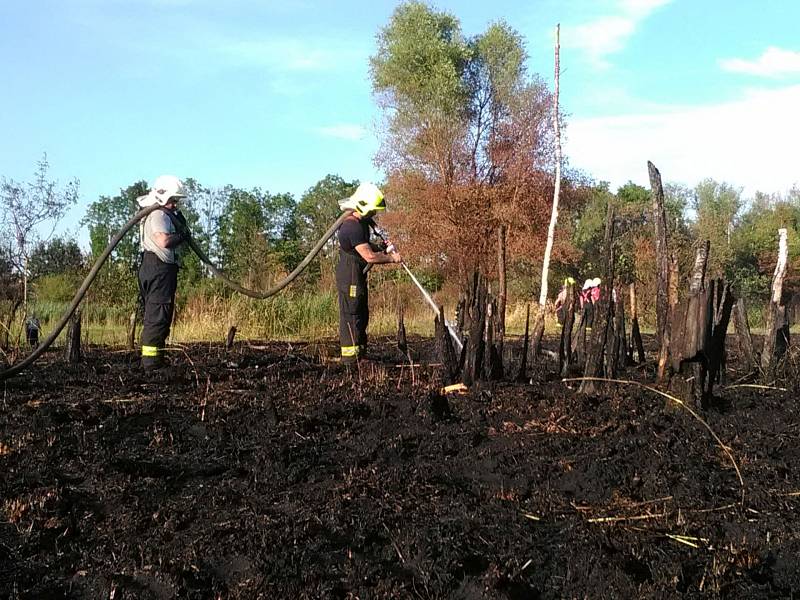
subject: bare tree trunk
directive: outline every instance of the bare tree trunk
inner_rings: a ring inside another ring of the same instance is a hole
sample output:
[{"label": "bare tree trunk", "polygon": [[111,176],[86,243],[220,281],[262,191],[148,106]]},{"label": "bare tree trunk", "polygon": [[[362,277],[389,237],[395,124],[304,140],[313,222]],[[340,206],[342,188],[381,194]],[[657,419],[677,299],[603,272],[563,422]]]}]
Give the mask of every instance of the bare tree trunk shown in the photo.
[{"label": "bare tree trunk", "polygon": [[484,340],[484,332],[486,324],[486,308],[488,295],[484,278],[479,275],[475,279],[476,285],[470,311],[470,326],[469,337],[465,349],[464,369],[463,374],[463,383],[469,387],[475,382],[481,379],[483,372],[483,355],[486,350]]},{"label": "bare tree trunk", "polygon": [[632,282],[629,286],[631,310],[631,345],[635,346],[638,356],[638,360],[640,364],[643,364],[646,360],[644,348],[638,321],[638,306],[635,283]]},{"label": "bare tree trunk", "polygon": [[572,347],[572,335],[575,319],[575,309],[576,303],[574,283],[566,283],[566,298],[564,306],[564,318],[559,349],[559,371],[561,376],[565,378],[568,374],[572,363],[573,354]]},{"label": "bare tree trunk", "polygon": [[657,279],[656,300],[656,312],[657,318],[656,337],[659,344],[659,355],[657,379],[660,383],[665,378],[668,359],[669,337],[669,302],[668,298],[670,282],[670,256],[668,240],[668,231],[664,201],[664,195],[660,171],[648,160],[648,167],[653,205],[653,216],[655,231],[654,241],[655,245]]},{"label": "bare tree trunk", "polygon": [[708,368],[706,351],[708,345],[706,337],[710,332],[708,309],[709,297],[705,288],[705,279],[710,247],[710,243],[707,239],[697,250],[689,287],[689,295],[673,313],[672,321],[668,330],[676,335],[671,341],[670,355],[673,362],[673,369],[680,372],[682,379],[680,383],[680,393],[698,406],[702,406],[704,400],[705,382]]},{"label": "bare tree trunk", "polygon": [[498,230],[498,280],[497,319],[496,344],[502,366],[505,330],[507,291],[506,268],[506,237],[507,229],[505,224],[501,224]]},{"label": "bare tree trunk", "polygon": [[65,352],[67,361],[73,364],[80,362],[81,358],[81,309],[75,311],[69,323],[66,342]]},{"label": "bare tree trunk", "polygon": [[614,305],[614,342],[616,359],[619,366],[625,367],[630,364],[630,360],[626,330],[625,315],[624,305],[625,305],[624,297],[622,293],[622,287],[616,290]]},{"label": "bare tree trunk", "polygon": [[[604,260],[605,264],[601,298],[599,302],[595,304],[592,328],[592,334],[585,365],[584,376],[588,378],[596,378],[605,375],[612,378],[616,374],[612,372],[603,372],[609,364],[606,360],[606,353],[609,333],[613,328],[613,310],[612,293],[614,282],[614,207],[609,203],[607,213],[604,248]],[[589,395],[594,395],[601,389],[599,382],[587,379],[582,382],[578,393]],[[610,366],[614,367],[613,360]]]},{"label": "bare tree trunk", "polygon": [[759,369],[759,364],[756,354],[747,316],[747,312],[744,299],[740,297],[734,306],[734,325],[739,349],[747,368],[750,373]]},{"label": "bare tree trunk", "polygon": [[778,230],[779,236],[779,243],[778,258],[772,281],[772,290],[770,302],[767,312],[764,341],[761,356],[761,368],[766,379],[771,381],[774,377],[779,363],[789,345],[789,330],[783,291],[783,282],[787,271],[788,253],[787,229],[783,228]]},{"label": "bare tree trunk", "polygon": [[233,324],[229,329],[226,336],[225,347],[226,351],[230,351],[233,348],[235,336],[237,332],[237,327]]},{"label": "bare tree trunk", "polygon": [[446,327],[443,307],[439,306],[439,314],[435,318],[435,334],[437,351],[442,363],[441,378],[442,384],[446,386],[457,382],[460,370],[460,362],[453,347],[452,339]]},{"label": "bare tree trunk", "polygon": [[29,259],[26,253],[23,257],[23,270],[22,274],[23,282],[23,296],[22,300],[23,312],[23,324],[27,318],[28,314],[28,273]]},{"label": "bare tree trunk", "polygon": [[530,303],[526,307],[526,314],[525,331],[523,341],[523,345],[521,357],[521,361],[518,373],[516,379],[519,382],[526,380],[527,360],[529,344],[529,335],[530,313]]},{"label": "bare tree trunk", "polygon": [[129,318],[129,322],[127,334],[127,347],[130,351],[135,349],[135,339],[138,311],[135,307]]},{"label": "bare tree trunk", "polygon": [[562,153],[561,144],[559,106],[560,72],[560,24],[556,26],[554,56],[555,60],[554,73],[554,90],[553,121],[556,161],[553,199],[547,239],[544,254],[540,290],[539,305],[534,322],[533,345],[533,355],[537,356],[540,350],[541,340],[544,330],[544,324],[548,287],[548,278],[549,266],[554,238],[554,232],[558,217],[558,206],[560,194]]}]

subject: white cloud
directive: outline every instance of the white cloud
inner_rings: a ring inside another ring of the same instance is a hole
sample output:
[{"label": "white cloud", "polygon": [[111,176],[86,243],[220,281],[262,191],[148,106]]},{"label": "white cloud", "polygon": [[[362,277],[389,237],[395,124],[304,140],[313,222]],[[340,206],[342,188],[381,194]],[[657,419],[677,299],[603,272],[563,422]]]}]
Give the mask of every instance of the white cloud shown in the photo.
[{"label": "white cloud", "polygon": [[638,115],[570,120],[565,150],[572,166],[586,171],[598,180],[610,181],[613,190],[630,180],[648,187],[647,161],[651,160],[661,171],[665,181],[680,182],[691,186],[708,177],[743,187],[746,193],[784,191],[800,181],[800,168],[797,162],[796,147],[800,134],[800,120],[795,117],[800,101],[800,85],[774,90],[752,90],[736,101],[715,105],[663,110]]},{"label": "white cloud", "polygon": [[800,73],[800,52],[785,50],[775,47],[768,47],[761,56],[754,60],[749,60],[737,58],[723,59],[719,61],[721,68],[727,71],[767,77],[774,77],[789,74]]},{"label": "white cloud", "polygon": [[670,3],[673,0],[615,0],[611,13],[602,15],[592,20],[577,25],[565,26],[562,41],[563,46],[576,48],[586,53],[588,59],[594,66],[604,68],[608,67],[607,57],[623,49],[642,21],[657,9]]},{"label": "white cloud", "polygon": [[327,137],[331,137],[351,141],[358,141],[364,139],[367,132],[366,128],[357,124],[348,124],[344,123],[323,127],[316,129],[318,133]]}]

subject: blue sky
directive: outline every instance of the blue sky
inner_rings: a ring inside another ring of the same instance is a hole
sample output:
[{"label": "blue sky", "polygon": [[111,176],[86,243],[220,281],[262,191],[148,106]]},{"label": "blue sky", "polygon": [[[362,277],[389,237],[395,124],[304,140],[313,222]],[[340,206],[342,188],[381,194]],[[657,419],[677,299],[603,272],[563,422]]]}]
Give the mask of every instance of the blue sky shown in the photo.
[{"label": "blue sky", "polygon": [[[0,176],[27,181],[43,152],[47,152],[53,176],[63,182],[74,176],[81,181],[81,199],[62,227],[86,243],[77,223],[89,202],[136,181],[167,173],[194,177],[207,186],[233,185],[293,193],[296,197],[329,172],[350,179],[381,179],[372,161],[378,146],[376,130],[379,115],[371,93],[368,64],[379,28],[386,24],[398,2],[374,0],[3,0],[0,4],[0,81]],[[491,21],[504,19],[526,38],[530,69],[552,83],[553,29],[561,22],[561,106],[568,115],[564,149],[570,164],[615,187],[629,180],[647,185],[646,160],[653,160],[666,180],[692,185],[707,176],[742,187],[747,196],[755,191],[782,192],[799,183],[800,97],[800,2],[767,0],[735,2],[714,0],[545,0],[476,2],[448,0],[430,4],[457,15],[467,36],[482,32]]]}]

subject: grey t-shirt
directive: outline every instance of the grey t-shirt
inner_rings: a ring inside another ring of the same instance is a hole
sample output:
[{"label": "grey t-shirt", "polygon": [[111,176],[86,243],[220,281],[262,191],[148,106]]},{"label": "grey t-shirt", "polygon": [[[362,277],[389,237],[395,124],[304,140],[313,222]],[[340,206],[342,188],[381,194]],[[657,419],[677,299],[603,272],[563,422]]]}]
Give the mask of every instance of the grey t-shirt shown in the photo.
[{"label": "grey t-shirt", "polygon": [[174,226],[168,215],[162,210],[157,210],[146,217],[141,228],[141,242],[143,250],[155,253],[163,262],[170,264],[178,264],[178,258],[174,249],[163,248],[157,245],[153,239],[154,233],[175,233],[176,231]]}]

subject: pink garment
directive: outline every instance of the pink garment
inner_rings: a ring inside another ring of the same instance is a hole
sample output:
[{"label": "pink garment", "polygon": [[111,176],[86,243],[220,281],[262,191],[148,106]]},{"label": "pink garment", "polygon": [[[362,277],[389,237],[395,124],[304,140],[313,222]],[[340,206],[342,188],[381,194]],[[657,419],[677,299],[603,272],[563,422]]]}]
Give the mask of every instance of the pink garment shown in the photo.
[{"label": "pink garment", "polygon": [[601,291],[599,286],[598,286],[591,288],[590,293],[591,300],[595,303],[599,302],[601,295]]}]

